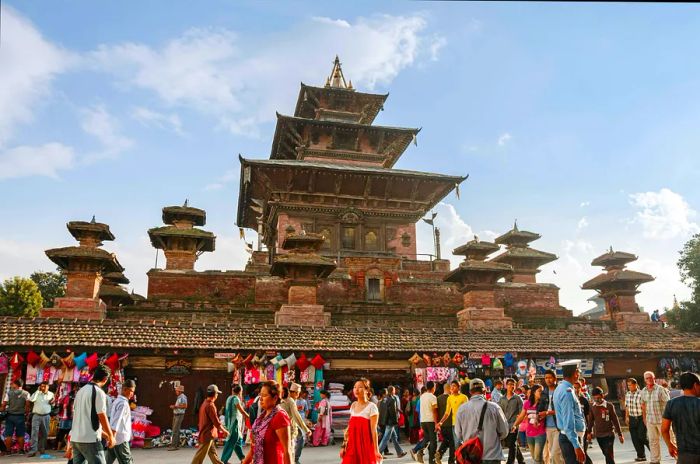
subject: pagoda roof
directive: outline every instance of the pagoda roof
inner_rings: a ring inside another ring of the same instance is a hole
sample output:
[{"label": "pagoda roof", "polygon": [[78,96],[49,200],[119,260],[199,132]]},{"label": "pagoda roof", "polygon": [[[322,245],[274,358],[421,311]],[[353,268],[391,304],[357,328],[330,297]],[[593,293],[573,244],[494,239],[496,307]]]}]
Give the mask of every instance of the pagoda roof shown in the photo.
[{"label": "pagoda roof", "polygon": [[513,267],[508,264],[489,261],[473,260],[467,260],[461,263],[460,263],[458,267],[450,272],[443,280],[447,282],[456,282],[460,283],[463,280],[459,277],[466,273],[495,273],[505,275],[512,273]]},{"label": "pagoda roof", "polygon": [[323,243],[325,239],[321,234],[311,233],[307,233],[295,233],[287,234],[284,239],[281,247],[286,250],[290,250],[302,248],[314,249],[315,250],[319,248]]},{"label": "pagoda roof", "polygon": [[586,282],[582,285],[582,289],[589,289],[596,290],[604,288],[611,284],[620,283],[640,284],[656,280],[651,275],[630,270],[619,270],[621,271],[608,272],[602,273],[590,280]]},{"label": "pagoda roof", "polygon": [[[385,167],[391,167],[406,149],[420,131],[420,128],[410,128],[383,126],[376,126],[352,122],[329,120],[320,120],[284,115],[277,113],[277,121],[271,149],[270,159],[297,159],[296,147],[302,144],[299,140],[292,146],[283,142],[290,127],[297,127],[310,126],[362,131],[369,134],[374,133],[382,133],[394,136],[393,143],[386,145],[393,150],[388,153],[378,153],[386,156]],[[290,136],[296,140],[296,136]]]},{"label": "pagoda roof", "polygon": [[602,266],[606,267],[612,265],[623,265],[634,261],[639,258],[635,255],[631,253],[617,251],[613,251],[612,248],[609,251],[595,258],[591,263],[591,265],[596,266]]},{"label": "pagoda roof", "polygon": [[205,210],[188,206],[167,206],[162,209],[162,219],[165,224],[172,224],[179,220],[183,220],[192,221],[195,226],[203,226],[206,222],[206,214]]},{"label": "pagoda roof", "polygon": [[[312,207],[321,211],[336,212],[351,207],[367,215],[389,215],[417,221],[467,177],[423,172],[364,166],[293,160],[256,160],[239,157],[241,164],[241,177],[237,221],[239,227],[257,228],[257,218],[261,212],[258,208],[262,208],[263,217],[267,217],[270,207],[281,204],[292,205],[299,208]],[[310,204],[308,198],[315,196],[338,199],[339,201]]]},{"label": "pagoda roof", "polygon": [[555,254],[538,250],[528,247],[513,247],[507,249],[502,253],[492,258],[491,261],[496,262],[502,262],[506,263],[517,260],[528,259],[539,262],[538,267],[544,264],[558,259]]},{"label": "pagoda roof", "polygon": [[199,251],[214,251],[215,247],[215,235],[211,232],[195,228],[180,228],[173,226],[163,226],[149,229],[148,233],[153,247],[161,249],[166,249],[165,243],[162,240],[163,237],[183,237],[197,239],[203,244]]},{"label": "pagoda roof", "polygon": [[89,320],[46,318],[28,318],[0,317],[0,343],[6,350],[65,348],[107,351],[141,351],[153,353],[154,349],[200,350],[209,352],[236,351],[247,352],[273,350],[285,352],[356,353],[399,353],[408,356],[414,352],[511,352],[549,355],[553,353],[568,354],[604,354],[608,355],[650,353],[700,353],[700,338],[684,332],[665,331],[661,337],[657,331],[632,331],[544,329],[461,329],[457,327],[439,328],[371,327],[329,327],[258,325],[233,322],[177,322],[158,320],[125,320],[121,319]]},{"label": "pagoda roof", "polygon": [[472,254],[486,256],[500,249],[498,245],[492,242],[477,240],[479,239],[474,239],[454,249],[452,253],[458,256],[471,256]]},{"label": "pagoda roof", "polygon": [[115,284],[108,284],[110,283],[101,285],[99,295],[101,297],[110,297],[117,298],[121,299],[125,301],[133,301],[131,294],[126,290],[120,286]]},{"label": "pagoda roof", "polygon": [[503,244],[507,245],[516,244],[526,244],[541,238],[541,235],[533,232],[527,231],[522,231],[518,229],[516,224],[514,228],[503,234],[495,239],[495,244]]},{"label": "pagoda roof", "polygon": [[[344,111],[356,110],[360,115],[359,124],[372,124],[378,113],[383,109],[383,105],[390,94],[376,94],[359,92],[352,90],[334,87],[319,87],[306,85],[302,81],[294,113],[295,117],[310,119],[316,118],[316,110],[321,109],[320,104],[320,99],[321,95],[326,96],[328,100],[337,101],[337,105],[346,105]],[[337,109],[335,108],[324,108],[331,110]]]},{"label": "pagoda roof", "polygon": [[99,241],[111,241],[115,239],[114,235],[110,231],[109,225],[103,223],[95,222],[93,217],[92,222],[80,221],[71,221],[67,223],[67,227],[70,233],[76,240],[80,240],[83,236],[96,235]]},{"label": "pagoda roof", "polygon": [[319,269],[318,278],[326,278],[337,266],[335,262],[329,259],[313,253],[295,253],[277,254],[273,263],[270,269],[270,274],[276,276],[285,277],[287,269],[292,266],[307,267],[311,267]]},{"label": "pagoda roof", "polygon": [[130,280],[121,272],[111,272],[103,274],[104,281],[113,283],[118,284],[129,284]]},{"label": "pagoda roof", "polygon": [[102,262],[102,272],[123,272],[124,268],[119,263],[114,254],[100,248],[77,246],[66,247],[51,249],[45,251],[47,257],[62,269],[67,269],[70,260],[77,259]]}]

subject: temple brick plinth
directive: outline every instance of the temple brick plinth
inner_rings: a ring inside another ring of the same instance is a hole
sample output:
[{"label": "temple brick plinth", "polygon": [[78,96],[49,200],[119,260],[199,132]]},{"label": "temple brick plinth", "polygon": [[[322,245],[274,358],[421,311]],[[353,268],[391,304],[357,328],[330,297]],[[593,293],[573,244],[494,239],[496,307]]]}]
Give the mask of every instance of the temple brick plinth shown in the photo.
[{"label": "temple brick plinth", "polygon": [[331,313],[324,311],[324,305],[306,304],[283,304],[275,314],[275,324],[280,325],[303,326],[329,326],[331,322]]},{"label": "temple brick plinth", "polygon": [[457,320],[459,329],[491,329],[512,328],[512,318],[506,317],[503,308],[467,308],[457,312]]}]

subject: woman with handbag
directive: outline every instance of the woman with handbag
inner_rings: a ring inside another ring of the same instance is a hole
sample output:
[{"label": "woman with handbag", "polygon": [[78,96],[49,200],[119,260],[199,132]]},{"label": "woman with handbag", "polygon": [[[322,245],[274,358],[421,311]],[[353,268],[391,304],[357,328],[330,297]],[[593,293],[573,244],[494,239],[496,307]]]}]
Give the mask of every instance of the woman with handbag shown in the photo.
[{"label": "woman with handbag", "polygon": [[378,448],[377,424],[379,412],[377,406],[369,401],[370,387],[369,380],[362,378],[355,383],[353,391],[357,400],[350,407],[351,414],[340,454],[343,464],[378,464],[383,460]]}]

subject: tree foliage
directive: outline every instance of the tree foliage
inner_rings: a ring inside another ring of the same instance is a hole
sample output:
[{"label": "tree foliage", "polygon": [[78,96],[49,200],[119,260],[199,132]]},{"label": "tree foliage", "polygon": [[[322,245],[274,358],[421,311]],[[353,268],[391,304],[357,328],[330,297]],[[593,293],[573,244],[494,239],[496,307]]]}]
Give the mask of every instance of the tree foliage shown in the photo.
[{"label": "tree foliage", "polygon": [[695,332],[700,332],[700,234],[695,234],[684,246],[680,253],[681,256],[677,263],[681,276],[683,282],[690,287],[692,293],[690,301],[685,301],[680,303],[666,313],[669,323],[680,330]]},{"label": "tree foliage", "polygon": [[42,272],[38,271],[31,274],[30,279],[36,283],[40,291],[45,307],[53,307],[54,301],[55,298],[64,296],[66,287],[66,276],[59,272]]},{"label": "tree foliage", "polygon": [[41,293],[36,283],[30,279],[17,276],[13,278],[5,280],[0,287],[0,315],[13,316],[37,316],[43,304]]}]

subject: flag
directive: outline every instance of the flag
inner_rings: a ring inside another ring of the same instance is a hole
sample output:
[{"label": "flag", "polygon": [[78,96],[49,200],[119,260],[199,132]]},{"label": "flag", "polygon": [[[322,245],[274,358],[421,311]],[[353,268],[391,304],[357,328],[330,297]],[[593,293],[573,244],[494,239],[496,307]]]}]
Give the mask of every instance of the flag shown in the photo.
[{"label": "flag", "polygon": [[253,250],[253,245],[251,243],[245,242],[247,252],[252,254]]},{"label": "flag", "polygon": [[239,228],[239,235],[240,239],[245,239],[245,233],[243,228]]},{"label": "flag", "polygon": [[459,183],[455,184],[455,191],[457,199],[460,199]]},{"label": "flag", "polygon": [[431,225],[431,226],[434,225],[433,219],[427,219],[423,218],[422,220],[427,223]]},{"label": "flag", "polygon": [[417,136],[415,132],[412,137],[412,142],[413,142],[416,147],[417,145]]}]

